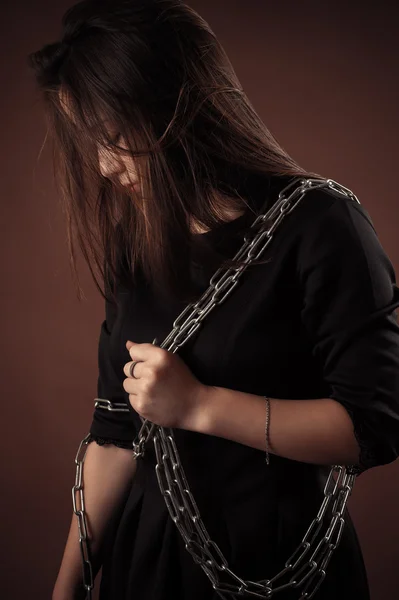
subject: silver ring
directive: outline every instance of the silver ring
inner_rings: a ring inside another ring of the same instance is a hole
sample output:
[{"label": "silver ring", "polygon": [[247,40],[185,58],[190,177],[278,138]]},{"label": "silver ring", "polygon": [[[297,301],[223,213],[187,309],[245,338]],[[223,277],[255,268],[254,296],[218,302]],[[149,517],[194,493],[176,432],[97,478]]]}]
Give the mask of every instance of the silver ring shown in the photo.
[{"label": "silver ring", "polygon": [[133,373],[134,368],[136,364],[144,361],[133,361],[129,368],[129,373],[132,378],[136,378]]}]

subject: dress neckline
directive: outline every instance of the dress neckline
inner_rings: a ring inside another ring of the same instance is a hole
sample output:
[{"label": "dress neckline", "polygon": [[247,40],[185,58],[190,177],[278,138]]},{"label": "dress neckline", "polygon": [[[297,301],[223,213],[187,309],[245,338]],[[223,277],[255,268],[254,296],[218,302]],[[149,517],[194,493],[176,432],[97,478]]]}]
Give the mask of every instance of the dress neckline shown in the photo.
[{"label": "dress neckline", "polygon": [[227,258],[238,250],[238,244],[243,241],[243,235],[251,226],[259,214],[263,214],[269,210],[273,202],[277,200],[280,192],[289,182],[293,178],[290,176],[282,176],[270,179],[262,195],[258,193],[253,197],[252,206],[245,206],[242,214],[234,219],[222,222],[208,231],[200,233],[192,233],[192,239],[194,242],[194,246],[201,247],[211,246],[218,251],[221,251]]},{"label": "dress neckline", "polygon": [[[214,236],[226,231],[233,230],[237,227],[239,227],[245,222],[248,215],[251,212],[246,208],[242,214],[235,218],[221,223],[212,229],[202,232],[193,233],[194,238],[198,240],[203,239]],[[253,214],[253,221],[255,217]]]}]

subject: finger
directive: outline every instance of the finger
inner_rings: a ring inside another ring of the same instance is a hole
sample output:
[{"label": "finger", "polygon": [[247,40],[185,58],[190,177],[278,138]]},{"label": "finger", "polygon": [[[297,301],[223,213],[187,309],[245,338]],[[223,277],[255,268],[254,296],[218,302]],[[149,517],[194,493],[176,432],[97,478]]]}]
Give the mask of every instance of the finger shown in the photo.
[{"label": "finger", "polygon": [[149,354],[155,351],[158,348],[149,343],[134,343],[128,350],[132,360],[139,360],[139,359],[143,360],[148,358]]},{"label": "finger", "polygon": [[136,384],[135,384],[133,379],[132,378],[128,378],[123,380],[123,384],[122,384],[124,389],[129,395],[136,396],[137,394],[137,389],[135,388]]},{"label": "finger", "polygon": [[141,361],[134,366],[133,371],[134,376],[132,375],[130,370],[132,366],[135,361],[130,361],[124,365],[123,370],[124,374],[129,378],[139,378],[139,374],[137,371],[139,368],[139,366],[142,361]]}]

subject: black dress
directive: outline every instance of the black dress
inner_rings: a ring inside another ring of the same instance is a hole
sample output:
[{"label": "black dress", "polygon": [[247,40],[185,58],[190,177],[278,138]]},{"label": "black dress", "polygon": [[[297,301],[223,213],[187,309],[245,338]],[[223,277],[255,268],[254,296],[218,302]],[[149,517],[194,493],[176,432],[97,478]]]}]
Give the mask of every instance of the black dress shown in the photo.
[{"label": "black dress", "polygon": [[[272,259],[266,264],[249,268],[231,296],[208,316],[203,328],[178,353],[202,383],[283,399],[311,399],[330,397],[343,404],[351,416],[361,451],[358,473],[394,461],[399,454],[399,330],[394,309],[399,306],[399,293],[392,264],[381,246],[367,211],[360,204],[321,190],[309,192],[278,229],[266,253]],[[264,452],[221,438],[175,429],[175,437],[185,471],[207,529],[224,554],[232,571],[242,578],[254,581],[274,577],[300,543],[323,500],[323,489],[330,467],[303,463],[270,454],[270,466],[266,465]],[[200,567],[194,562],[170,517],[158,487],[153,446],[149,444],[144,459],[138,459],[137,472],[122,512],[116,515],[107,540],[100,591],[100,600],[217,600],[219,596]],[[141,424],[122,386],[124,364],[131,359],[124,345],[128,339],[141,343],[163,340],[185,305],[160,303],[145,283],[131,292],[120,289],[117,308],[108,301],[99,339],[98,398],[128,403],[131,413],[116,413],[96,408],[90,431],[97,444],[112,443],[130,448]],[[348,511],[340,544],[331,557],[325,578],[314,600],[370,600],[363,555]],[[203,235],[232,257],[243,242],[237,234],[254,219],[247,213]],[[193,262],[192,272],[200,293],[206,289],[211,275]],[[298,600],[299,589],[273,595],[281,600]]]}]

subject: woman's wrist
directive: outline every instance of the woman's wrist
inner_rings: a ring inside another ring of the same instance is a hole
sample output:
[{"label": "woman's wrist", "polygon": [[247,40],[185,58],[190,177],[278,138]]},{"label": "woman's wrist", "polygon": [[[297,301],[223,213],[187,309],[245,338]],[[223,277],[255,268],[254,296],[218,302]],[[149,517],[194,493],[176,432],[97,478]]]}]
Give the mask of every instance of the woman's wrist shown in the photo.
[{"label": "woman's wrist", "polygon": [[[191,417],[191,429],[199,433],[232,439],[245,444],[246,438],[245,430],[252,429],[251,425],[254,421],[266,423],[266,401],[263,397],[217,386],[203,386],[199,393],[196,408]],[[264,437],[261,442],[262,450],[266,450],[266,438]]]},{"label": "woman's wrist", "polygon": [[179,428],[199,433],[207,433],[210,428],[210,421],[213,417],[211,403],[214,386],[210,386],[200,383],[197,388],[196,394],[190,399],[189,408],[183,416],[181,423],[179,424]]}]

